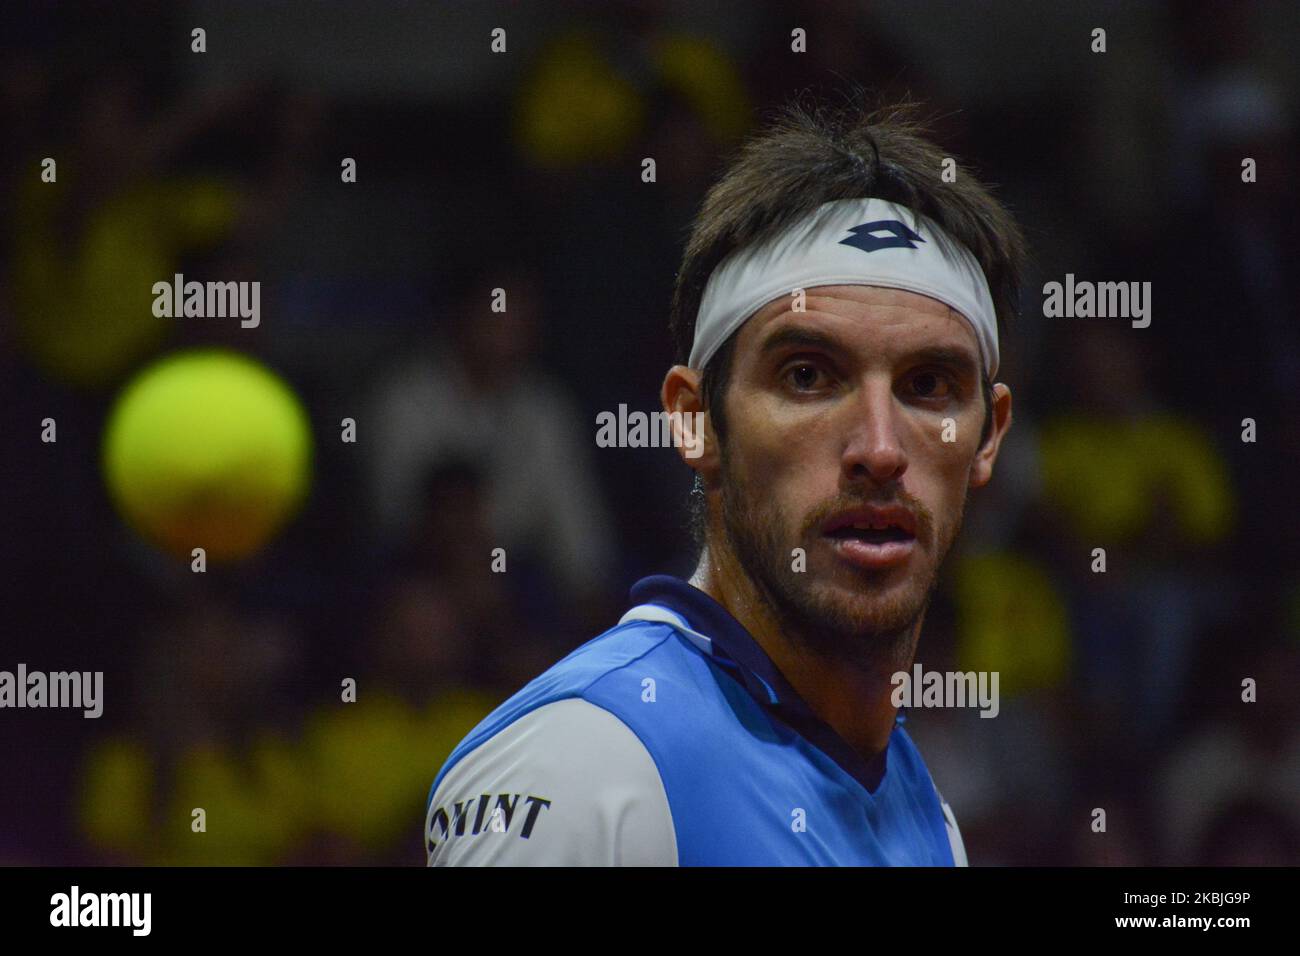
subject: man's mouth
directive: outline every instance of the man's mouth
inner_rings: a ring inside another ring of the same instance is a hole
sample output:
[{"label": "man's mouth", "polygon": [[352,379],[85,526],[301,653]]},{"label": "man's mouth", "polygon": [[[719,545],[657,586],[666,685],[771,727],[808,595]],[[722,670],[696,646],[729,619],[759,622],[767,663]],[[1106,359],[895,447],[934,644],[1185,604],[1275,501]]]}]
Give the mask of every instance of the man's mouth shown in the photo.
[{"label": "man's mouth", "polygon": [[881,529],[871,528],[861,528],[853,526],[845,526],[832,532],[827,536],[839,540],[858,540],[874,544],[881,544],[891,541],[898,541],[913,540],[914,536],[904,532],[901,528],[891,527]]},{"label": "man's mouth", "polygon": [[835,551],[843,558],[856,566],[871,569],[885,568],[903,563],[910,556],[916,545],[916,521],[913,514],[900,506],[879,507],[872,506],[839,513],[823,523],[823,534],[830,540]]}]

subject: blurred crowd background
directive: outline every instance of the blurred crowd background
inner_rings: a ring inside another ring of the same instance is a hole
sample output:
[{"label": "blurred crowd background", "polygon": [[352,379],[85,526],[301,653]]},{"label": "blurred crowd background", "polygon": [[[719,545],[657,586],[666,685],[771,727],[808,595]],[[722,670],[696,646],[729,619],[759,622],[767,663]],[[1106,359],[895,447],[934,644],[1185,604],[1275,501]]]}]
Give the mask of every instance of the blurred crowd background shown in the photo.
[{"label": "blurred crowd background", "polygon": [[[912,710],[906,722],[960,823],[974,865],[1300,864],[1300,540],[1295,475],[1300,446],[1297,159],[1300,17],[1291,3],[688,2],[279,4],[160,2],[6,5],[0,15],[0,428],[0,667],[105,671],[104,717],[32,710],[0,712],[0,863],[421,864],[424,796],[449,749],[490,709],[557,658],[615,623],[637,578],[693,568],[685,517],[690,474],[670,450],[596,448],[596,414],[620,405],[652,412],[671,354],[665,321],[690,217],[731,149],[791,92],[841,90],[847,80],[928,105],[938,141],[992,182],[1025,226],[1034,256],[1021,321],[1002,346],[1016,417],[990,489],[974,494],[919,645],[925,668],[999,670],[1002,712]],[[257,555],[197,575],[135,534],[114,510],[99,466],[106,415],[124,386],[157,358],[208,344],[237,349],[283,376],[309,411],[315,448],[309,497],[298,516]],[[179,272],[188,278],[261,281],[262,322],[153,318],[142,290]],[[1078,279],[1152,282],[1152,321],[1042,318],[1042,284]],[[39,182],[43,157],[59,159],[58,186]],[[492,548],[507,548],[509,573],[490,573]],[[357,159],[357,183],[340,183],[342,157]],[[191,833],[191,808],[206,808],[208,833]],[[58,420],[58,443],[39,441],[43,418]],[[1091,573],[1093,547],[1107,548],[1107,574]],[[507,313],[489,310],[494,287],[509,290]],[[190,52],[192,27],[207,30],[207,53]],[[1257,160],[1258,182],[1242,183],[1241,158]],[[1241,703],[1243,679],[1258,681],[1258,703]],[[641,182],[642,158],[656,158],[657,182]],[[1094,27],[1107,30],[1107,52],[1090,52]],[[490,51],[493,28],[505,28],[507,53]],[[346,417],[357,420],[357,442],[338,440]],[[793,29],[806,30],[807,53],[791,53]],[[357,680],[357,703],[339,700],[347,677]],[[1242,442],[1243,418],[1256,420],[1257,442]],[[1108,813],[1104,836],[1090,828],[1096,807]]]}]

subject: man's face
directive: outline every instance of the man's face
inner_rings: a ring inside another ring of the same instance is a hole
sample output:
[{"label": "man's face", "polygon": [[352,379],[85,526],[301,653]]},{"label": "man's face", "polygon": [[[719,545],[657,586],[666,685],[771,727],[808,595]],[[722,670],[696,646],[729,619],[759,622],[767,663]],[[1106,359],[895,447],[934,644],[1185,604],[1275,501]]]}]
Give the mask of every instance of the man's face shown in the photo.
[{"label": "man's face", "polygon": [[[927,604],[939,568],[958,531],[984,418],[978,345],[967,321],[940,302],[911,292],[863,286],[825,286],[808,291],[804,311],[792,313],[790,296],[766,305],[738,331],[725,400],[727,428],[720,461],[722,519],[733,555],[795,637],[831,656],[866,662],[893,658]],[[795,548],[803,549],[807,565],[800,571]]]}]

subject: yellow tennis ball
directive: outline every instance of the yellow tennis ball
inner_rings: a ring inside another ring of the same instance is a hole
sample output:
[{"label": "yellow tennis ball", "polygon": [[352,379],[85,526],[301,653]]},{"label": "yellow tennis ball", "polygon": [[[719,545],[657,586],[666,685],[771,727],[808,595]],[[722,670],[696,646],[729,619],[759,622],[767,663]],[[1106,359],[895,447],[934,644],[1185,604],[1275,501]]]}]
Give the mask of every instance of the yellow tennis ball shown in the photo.
[{"label": "yellow tennis ball", "polygon": [[110,413],[103,446],[103,468],[110,494],[123,517],[144,536],[171,554],[189,558],[194,548],[203,548],[211,561],[231,561],[247,557],[266,544],[302,502],[309,485],[312,449],[309,420],[295,394],[280,378],[256,361],[223,349],[206,349],[173,355],[146,369],[128,385]]}]

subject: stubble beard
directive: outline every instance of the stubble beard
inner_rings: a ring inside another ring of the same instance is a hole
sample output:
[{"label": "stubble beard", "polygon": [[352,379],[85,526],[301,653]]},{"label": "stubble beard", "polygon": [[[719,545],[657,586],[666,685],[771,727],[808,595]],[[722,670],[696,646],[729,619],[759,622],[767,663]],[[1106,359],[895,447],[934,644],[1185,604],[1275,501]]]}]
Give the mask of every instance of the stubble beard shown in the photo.
[{"label": "stubble beard", "polygon": [[[781,540],[788,522],[771,495],[753,485],[722,456],[721,516],[727,547],[786,636],[809,653],[831,662],[866,672],[891,674],[910,666],[917,639],[917,625],[926,610],[938,580],[938,574],[961,526],[965,500],[949,530],[938,528],[943,540],[934,534],[936,527],[928,513],[918,508],[917,549],[928,540],[937,543],[938,560],[927,570],[912,573],[912,582],[904,588],[893,586],[889,595],[878,594],[868,600],[845,599],[841,589],[819,581],[811,568],[804,572],[794,571],[792,549],[803,546],[808,554],[820,535],[821,522],[832,507],[837,510],[879,499],[858,498],[827,503],[806,517],[794,542]],[[865,595],[882,588],[894,570],[867,571],[854,569]]]}]

